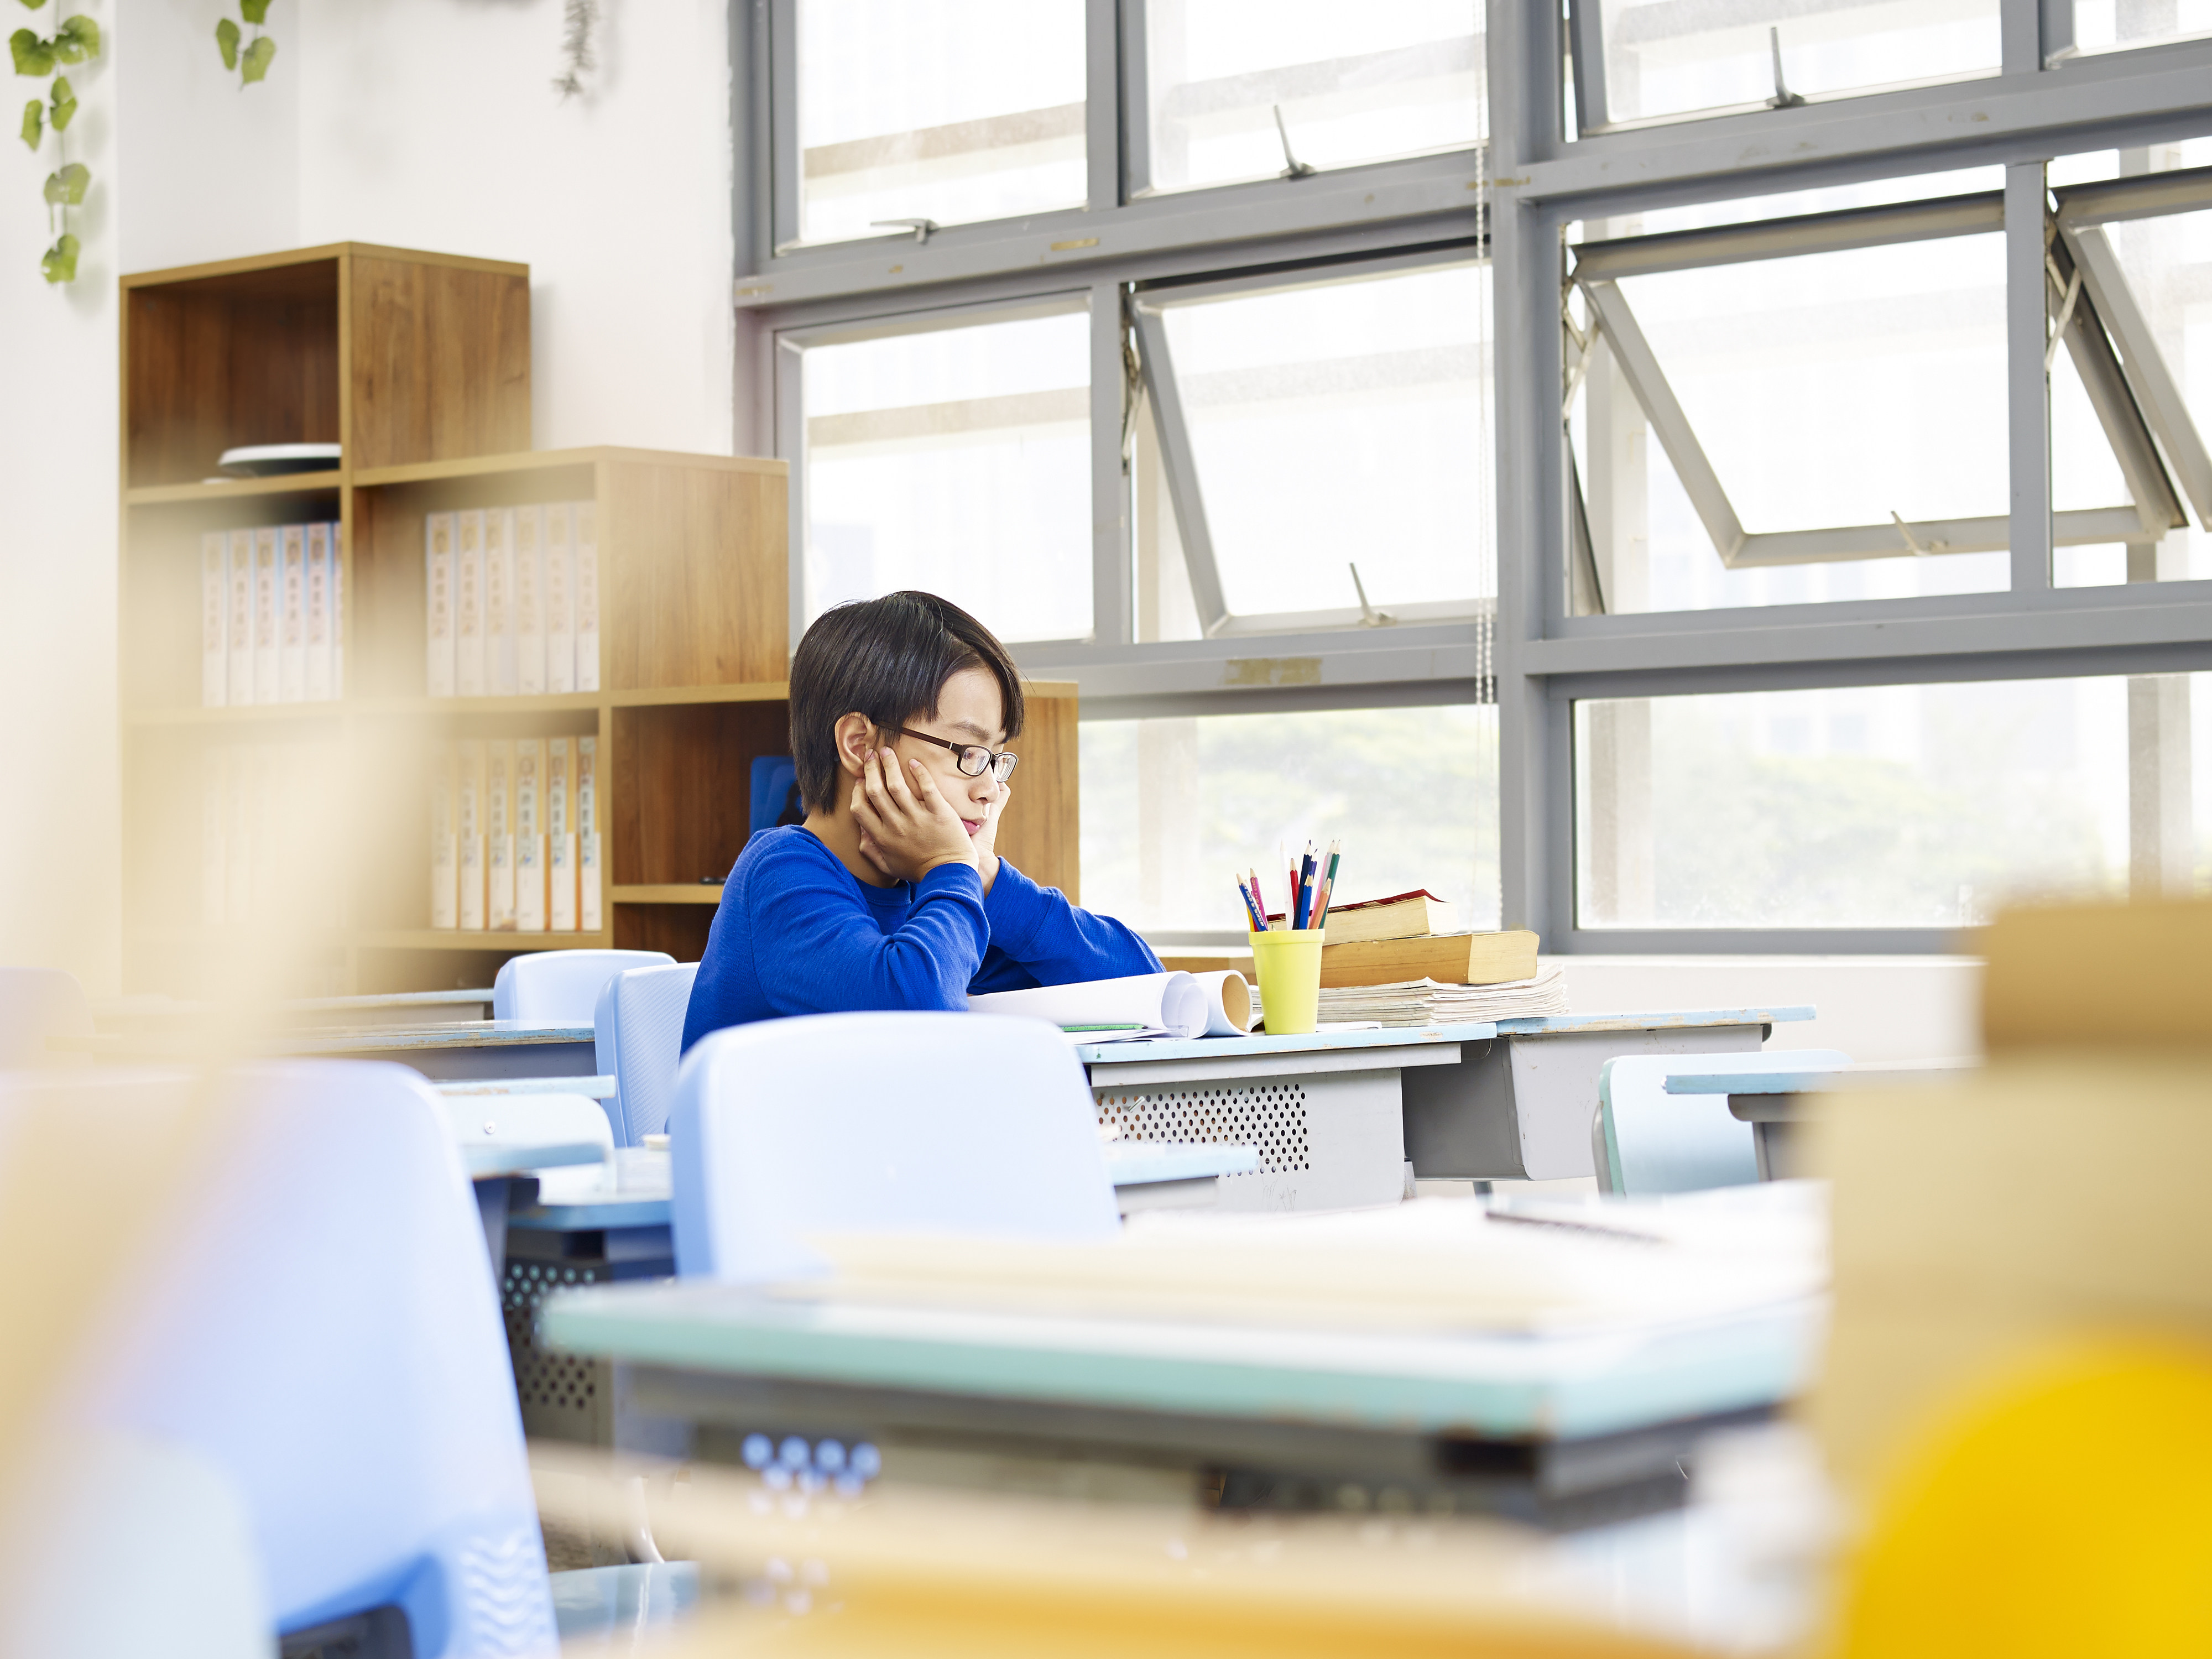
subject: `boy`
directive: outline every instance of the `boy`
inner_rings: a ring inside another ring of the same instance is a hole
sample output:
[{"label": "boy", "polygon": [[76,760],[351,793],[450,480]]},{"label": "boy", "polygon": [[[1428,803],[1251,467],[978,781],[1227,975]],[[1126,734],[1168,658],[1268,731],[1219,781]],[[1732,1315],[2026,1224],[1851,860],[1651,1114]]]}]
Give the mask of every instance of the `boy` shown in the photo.
[{"label": "boy", "polygon": [[995,838],[1016,757],[1001,749],[1023,726],[1024,702],[1018,672],[1002,645],[973,617],[931,593],[903,592],[831,609],[810,626],[793,658],[790,681],[791,744],[805,820],[754,835],[728,877],[686,1015],[683,1047],[721,1027],[784,1015],[876,1009],[963,1010],[967,994],[1159,971],[1158,957],[1123,923],[1077,908],[1056,889],[1041,888],[995,854]]}]

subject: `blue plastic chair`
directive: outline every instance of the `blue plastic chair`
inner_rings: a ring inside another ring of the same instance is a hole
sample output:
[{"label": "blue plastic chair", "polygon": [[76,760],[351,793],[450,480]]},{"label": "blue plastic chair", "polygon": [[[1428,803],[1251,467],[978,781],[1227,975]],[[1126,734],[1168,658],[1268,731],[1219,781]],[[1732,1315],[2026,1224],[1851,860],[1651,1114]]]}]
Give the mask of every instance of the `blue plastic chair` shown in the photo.
[{"label": "blue plastic chair", "polygon": [[671,965],[675,959],[665,952],[628,950],[573,950],[526,952],[509,958],[500,969],[494,983],[493,1018],[541,1024],[584,1024],[591,1022],[599,993],[608,979],[629,969]]},{"label": "blue plastic chair", "polygon": [[1849,1057],[1833,1050],[1620,1056],[1604,1062],[1599,1079],[1600,1107],[1593,1121],[1593,1152],[1601,1191],[1634,1195],[1687,1192],[1757,1182],[1759,1179],[1753,1127],[1731,1115],[1727,1095],[1670,1095],[1664,1091],[1668,1077],[1691,1073],[1799,1072],[1849,1065]]},{"label": "blue plastic chair", "polygon": [[727,1028],[699,1041],[683,1061],[670,1120],[673,1240],[679,1275],[755,1280],[814,1276],[829,1265],[803,1238],[820,1232],[931,1232],[1047,1241],[1111,1237],[1120,1224],[1087,1078],[1060,1031],[1037,1021],[965,1013],[903,1012],[816,1015]]},{"label": "blue plastic chair", "polygon": [[697,963],[630,969],[609,979],[599,993],[594,1013],[596,1066],[599,1073],[617,1079],[617,1096],[604,1103],[618,1146],[640,1146],[645,1135],[665,1132],[682,1053],[682,1033],[698,967]]},{"label": "blue plastic chair", "polygon": [[[209,1085],[179,1073],[97,1073],[68,1085],[79,1110],[106,1134],[151,1133],[187,1088],[217,1087],[221,1143],[196,1159],[139,1270],[103,1316],[68,1394],[67,1428],[184,1447],[218,1468],[243,1497],[278,1630],[289,1633],[351,1620],[404,1620],[416,1659],[542,1652],[555,1640],[554,1611],[495,1287],[445,1106],[418,1075],[398,1065],[301,1060],[241,1067]],[[64,1086],[19,1075],[13,1088]]]}]

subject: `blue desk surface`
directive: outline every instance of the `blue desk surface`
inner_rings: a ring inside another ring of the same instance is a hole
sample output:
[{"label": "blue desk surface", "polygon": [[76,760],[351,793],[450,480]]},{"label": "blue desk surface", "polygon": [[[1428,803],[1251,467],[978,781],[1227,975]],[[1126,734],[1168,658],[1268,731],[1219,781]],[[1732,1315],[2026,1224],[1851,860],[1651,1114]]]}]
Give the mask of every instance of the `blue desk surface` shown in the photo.
[{"label": "blue desk surface", "polygon": [[1501,1020],[1497,1022],[1399,1027],[1285,1036],[1159,1040],[1078,1046],[1076,1054],[1085,1066],[1185,1059],[1206,1059],[1479,1042],[1498,1036],[1539,1036],[1589,1032],[1672,1030],[1778,1024],[1813,1019],[1816,1011],[1809,1005],[1697,1010],[1597,1012]]},{"label": "blue desk surface", "polygon": [[1692,1073],[1667,1076],[1664,1082],[1665,1093],[1682,1095],[1772,1095],[1810,1092],[1826,1088],[1841,1074],[1832,1066],[1784,1072]]},{"label": "blue desk surface", "polygon": [[744,1286],[696,1281],[563,1291],[544,1304],[542,1340],[553,1347],[695,1371],[890,1388],[1079,1407],[1113,1407],[1425,1434],[1565,1437],[1613,1432],[1651,1423],[1778,1403],[1797,1394],[1812,1380],[1824,1315],[1816,1299],[1782,1303],[1726,1317],[1581,1334],[1536,1336],[1285,1329],[1213,1322],[1033,1316],[779,1299]]}]

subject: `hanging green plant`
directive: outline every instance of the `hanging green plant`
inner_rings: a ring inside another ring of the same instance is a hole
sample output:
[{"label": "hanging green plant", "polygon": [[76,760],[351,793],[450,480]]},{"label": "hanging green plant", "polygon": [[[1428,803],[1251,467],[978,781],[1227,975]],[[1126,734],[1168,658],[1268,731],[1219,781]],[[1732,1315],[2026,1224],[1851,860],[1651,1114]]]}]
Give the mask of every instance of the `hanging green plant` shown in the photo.
[{"label": "hanging green plant", "polygon": [[[82,163],[68,161],[65,136],[79,105],[70,82],[56,70],[96,59],[102,48],[102,34],[95,20],[81,14],[63,18],[58,5],[54,35],[45,38],[28,27],[15,31],[9,41],[15,73],[21,77],[54,76],[43,95],[26,103],[20,129],[21,138],[36,155],[52,136],[58,165],[45,181],[43,191],[53,244],[41,258],[40,270],[50,284],[74,282],[82,244],[70,229],[70,210],[82,205],[93,175]],[[47,0],[20,0],[27,10],[42,10]]]},{"label": "hanging green plant", "polygon": [[240,18],[254,31],[252,39],[241,46],[246,38],[239,22],[225,16],[216,25],[216,37],[224,67],[240,72],[241,87],[264,79],[277,49],[273,39],[261,33],[270,0],[240,0]]}]

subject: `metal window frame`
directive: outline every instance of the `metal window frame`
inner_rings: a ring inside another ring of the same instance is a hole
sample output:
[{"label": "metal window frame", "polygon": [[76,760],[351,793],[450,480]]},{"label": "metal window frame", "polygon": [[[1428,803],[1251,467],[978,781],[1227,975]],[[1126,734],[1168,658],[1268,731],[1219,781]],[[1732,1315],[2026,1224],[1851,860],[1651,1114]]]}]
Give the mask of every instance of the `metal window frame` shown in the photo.
[{"label": "metal window frame", "polygon": [[[2071,54],[2071,0],[2001,0],[2003,67],[1996,76],[1623,127],[1564,130],[1568,37],[1601,34],[1595,1],[1486,0],[1487,146],[1287,179],[1148,196],[1144,0],[1088,0],[1090,202],[1085,209],[943,230],[922,244],[890,239],[775,252],[796,203],[796,119],[773,87],[790,83],[796,0],[745,0],[744,69],[754,93],[749,161],[740,143],[740,341],[748,341],[757,427],[795,461],[791,330],[1085,291],[1093,328],[1094,639],[1017,648],[1026,671],[1079,680],[1085,719],[1418,705],[1472,700],[1480,665],[1477,624],[1466,621],[1156,643],[1135,641],[1121,450],[1121,302],[1140,283],[1273,274],[1328,261],[1482,239],[1492,264],[1499,593],[1494,609],[1504,917],[1563,951],[1921,951],[1951,942],[1930,930],[1584,930],[1575,927],[1571,708],[1577,699],[1836,684],[2212,671],[2212,581],[2132,589],[2051,588],[2044,161],[2053,155],[2212,134],[2212,40]],[[1993,164],[2004,167],[2012,590],[2006,593],[1670,615],[1570,615],[1566,580],[1574,532],[1563,432],[1568,346],[1559,326],[1565,226],[1588,218]],[[2180,397],[2130,351],[2142,322],[2113,297],[2094,215],[2155,211],[2156,176],[2066,191],[2059,232],[2175,489],[2202,513],[2212,463],[2184,454],[2172,434]],[[1098,135],[1113,120],[1111,191]],[[1594,114],[1601,97],[1586,81],[1577,100]]]}]

